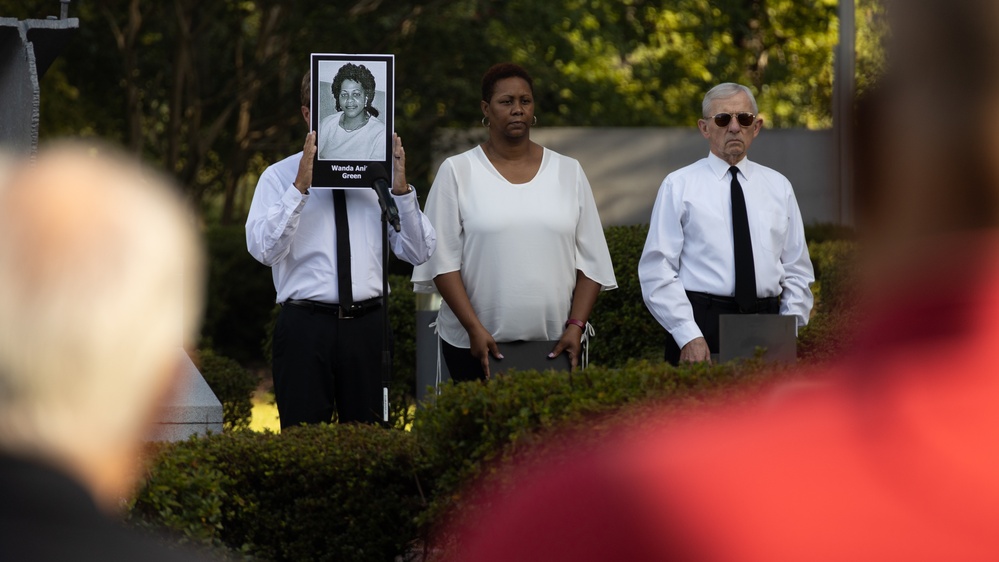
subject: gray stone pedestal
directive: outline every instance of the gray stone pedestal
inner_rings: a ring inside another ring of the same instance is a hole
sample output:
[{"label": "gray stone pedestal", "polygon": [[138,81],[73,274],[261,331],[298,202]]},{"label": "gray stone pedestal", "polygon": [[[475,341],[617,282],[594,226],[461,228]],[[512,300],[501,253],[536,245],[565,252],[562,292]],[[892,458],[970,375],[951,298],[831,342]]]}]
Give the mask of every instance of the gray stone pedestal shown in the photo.
[{"label": "gray stone pedestal", "polygon": [[218,434],[222,432],[222,424],[223,418],[222,405],[194,364],[185,352],[179,348],[178,353],[182,354],[185,367],[184,372],[185,379],[171,401],[162,407],[157,424],[149,438],[152,441],[175,441],[185,439],[192,435],[204,435],[210,432]]}]

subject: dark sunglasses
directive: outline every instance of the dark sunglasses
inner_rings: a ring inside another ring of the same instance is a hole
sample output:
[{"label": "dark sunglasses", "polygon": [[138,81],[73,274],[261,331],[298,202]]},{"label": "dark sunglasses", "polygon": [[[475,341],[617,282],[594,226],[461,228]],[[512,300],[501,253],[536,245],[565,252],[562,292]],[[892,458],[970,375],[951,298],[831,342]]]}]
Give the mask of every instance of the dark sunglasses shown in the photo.
[{"label": "dark sunglasses", "polygon": [[756,118],[754,114],[746,112],[734,113],[719,113],[710,118],[720,127],[727,127],[731,121],[732,117],[734,116],[741,127],[749,127],[755,122]]}]

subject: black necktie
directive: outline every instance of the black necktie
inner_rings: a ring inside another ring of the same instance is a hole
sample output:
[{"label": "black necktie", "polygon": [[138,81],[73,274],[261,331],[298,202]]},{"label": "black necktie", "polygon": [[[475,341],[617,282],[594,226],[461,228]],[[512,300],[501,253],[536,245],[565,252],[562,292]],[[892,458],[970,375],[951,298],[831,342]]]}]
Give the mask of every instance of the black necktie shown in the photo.
[{"label": "black necktie", "polygon": [[756,284],[752,242],[749,226],[746,202],[742,187],[738,180],[738,167],[732,166],[729,170],[732,176],[731,185],[731,197],[735,271],[735,300],[741,311],[746,312],[754,310],[757,297],[756,292]]},{"label": "black necktie", "polygon": [[349,240],[349,227],[347,213],[347,205],[344,190],[333,190],[333,197],[335,212],[336,234],[336,252],[339,304],[343,307],[349,308],[353,303],[352,290],[350,249]]}]

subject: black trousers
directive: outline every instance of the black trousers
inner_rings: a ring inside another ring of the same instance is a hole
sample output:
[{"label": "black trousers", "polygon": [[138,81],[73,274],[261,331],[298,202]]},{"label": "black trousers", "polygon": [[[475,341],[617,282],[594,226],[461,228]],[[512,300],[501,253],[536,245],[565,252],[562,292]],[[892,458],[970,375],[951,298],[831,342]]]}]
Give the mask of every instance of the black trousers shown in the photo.
[{"label": "black trousers", "polygon": [[375,423],[382,420],[381,353],[383,336],[380,306],[358,318],[342,319],[335,314],[319,309],[285,304],[281,309],[274,332],[273,343],[273,374],[275,394],[282,429],[299,425],[332,422],[334,411],[339,422]]},{"label": "black trousers", "polygon": [[[748,312],[741,312],[734,299],[730,297],[721,297],[690,291],[686,292],[691,305],[695,322],[701,331],[712,354],[719,354],[719,317],[723,314],[753,313],[760,314],[779,314],[781,300],[777,297],[758,299],[755,308]],[[671,334],[667,333],[665,340],[665,361],[675,366],[679,364],[680,354],[680,349]]]},{"label": "black trousers", "polygon": [[479,360],[472,356],[468,348],[458,348],[441,339],[441,351],[452,380],[456,382],[464,382],[478,380],[485,380],[485,373]]}]

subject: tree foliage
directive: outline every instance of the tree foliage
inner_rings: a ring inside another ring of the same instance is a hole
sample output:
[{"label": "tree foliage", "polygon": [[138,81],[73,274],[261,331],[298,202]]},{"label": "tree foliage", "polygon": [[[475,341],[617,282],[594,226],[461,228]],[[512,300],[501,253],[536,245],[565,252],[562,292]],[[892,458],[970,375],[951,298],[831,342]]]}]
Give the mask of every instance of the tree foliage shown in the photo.
[{"label": "tree foliage", "polygon": [[[523,64],[535,75],[540,118],[544,125],[585,126],[691,126],[700,115],[700,100],[706,88],[721,81],[737,81],[753,86],[769,126],[822,128],[831,125],[832,64],[837,37],[837,0],[343,0],[319,3],[289,0],[82,0],[71,5],[72,15],[81,19],[80,32],[43,80],[42,136],[93,135],[114,139],[175,176],[211,221],[242,221],[258,174],[269,163],[299,149],[306,130],[299,112],[298,86],[311,52],[396,53],[397,130],[405,138],[413,182],[422,184],[429,173],[431,139],[439,127],[471,127],[479,121],[479,78],[490,64],[508,59]],[[882,29],[880,0],[858,0],[858,85],[865,87],[880,68],[878,42]],[[19,18],[44,17],[59,11],[56,0],[0,0],[0,14]]]}]

